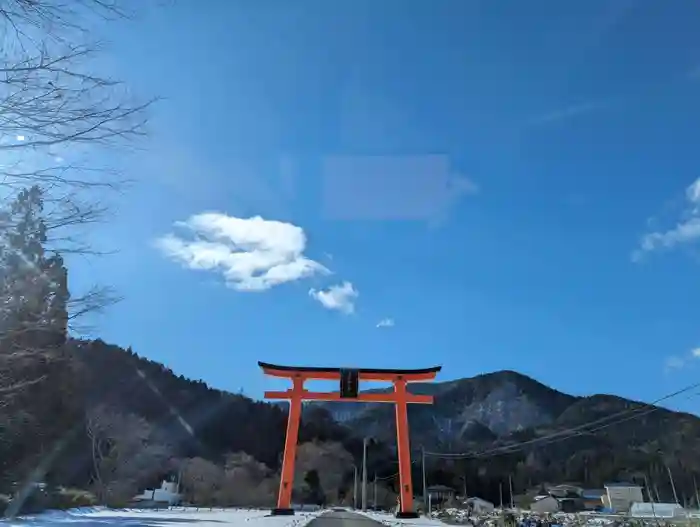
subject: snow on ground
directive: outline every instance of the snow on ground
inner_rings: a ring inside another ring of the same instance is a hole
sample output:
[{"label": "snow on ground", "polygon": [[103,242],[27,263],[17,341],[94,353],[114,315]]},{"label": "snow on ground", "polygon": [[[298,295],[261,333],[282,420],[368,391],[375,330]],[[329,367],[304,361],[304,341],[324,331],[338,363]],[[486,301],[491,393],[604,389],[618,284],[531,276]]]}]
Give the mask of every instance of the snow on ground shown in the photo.
[{"label": "snow on ground", "polygon": [[407,526],[428,527],[435,527],[439,526],[444,527],[444,523],[437,519],[422,516],[418,518],[404,519],[398,519],[393,514],[386,512],[371,511],[363,512],[357,511],[357,512],[381,523],[389,527]]},{"label": "snow on ground", "polygon": [[225,509],[213,509],[175,508],[167,510],[131,509],[109,509],[94,508],[90,509],[76,509],[69,511],[54,511],[34,516],[29,516],[9,521],[1,521],[0,526],[49,527],[147,527],[223,527],[228,524],[237,527],[303,527],[309,522],[319,516],[322,512],[298,512],[293,516],[270,516],[269,510]]}]

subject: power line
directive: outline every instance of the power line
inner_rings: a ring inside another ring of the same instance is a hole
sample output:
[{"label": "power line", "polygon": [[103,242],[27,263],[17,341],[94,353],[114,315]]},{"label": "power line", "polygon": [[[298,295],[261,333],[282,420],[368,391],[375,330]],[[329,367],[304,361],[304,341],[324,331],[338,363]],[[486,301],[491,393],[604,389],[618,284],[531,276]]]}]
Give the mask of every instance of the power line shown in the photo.
[{"label": "power line", "polygon": [[[381,477],[377,476],[376,479],[377,481],[388,480],[396,477],[399,476],[400,472],[398,471],[393,474],[389,476],[385,476]],[[416,465],[420,461],[416,460],[412,460],[410,465]],[[394,461],[391,463],[398,464],[398,461]]]},{"label": "power line", "polygon": [[399,475],[399,472],[397,472],[389,476],[381,477],[376,477],[376,481],[380,481],[392,479]]},{"label": "power line", "polygon": [[[447,453],[425,451],[425,456],[440,457],[447,459],[476,458],[489,457],[503,453],[512,453],[520,450],[524,447],[540,443],[549,444],[586,434],[593,433],[602,429],[660,410],[657,404],[692,390],[700,387],[700,383],[696,383],[664,396],[649,403],[644,403],[641,407],[629,410],[623,410],[611,415],[571,428],[529,440],[515,443],[479,452]],[[601,425],[596,428],[586,430],[589,426]],[[612,420],[623,417],[622,419]]]}]

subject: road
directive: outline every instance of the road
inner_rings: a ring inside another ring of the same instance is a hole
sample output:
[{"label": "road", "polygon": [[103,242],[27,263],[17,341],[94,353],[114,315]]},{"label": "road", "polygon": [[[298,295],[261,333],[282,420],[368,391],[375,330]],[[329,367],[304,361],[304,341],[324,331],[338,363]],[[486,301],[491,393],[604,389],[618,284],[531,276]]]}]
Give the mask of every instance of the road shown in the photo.
[{"label": "road", "polygon": [[307,524],[307,527],[384,527],[381,523],[360,514],[344,511],[330,511],[316,518]]}]

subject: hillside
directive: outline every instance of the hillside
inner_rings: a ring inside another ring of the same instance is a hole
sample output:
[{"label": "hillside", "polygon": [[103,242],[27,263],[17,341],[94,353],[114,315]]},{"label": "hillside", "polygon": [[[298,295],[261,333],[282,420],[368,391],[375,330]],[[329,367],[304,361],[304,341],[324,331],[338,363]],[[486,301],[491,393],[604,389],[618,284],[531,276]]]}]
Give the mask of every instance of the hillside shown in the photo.
[{"label": "hillside", "polygon": [[[466,459],[451,460],[429,457],[428,481],[462,488],[466,476],[468,492],[495,499],[499,483],[511,476],[516,493],[545,482],[574,481],[593,487],[615,479],[651,478],[662,496],[670,497],[666,465],[673,471],[676,485],[687,497],[694,495],[692,478],[700,476],[700,464],[695,453],[700,450],[700,418],[663,409],[649,410],[648,406],[613,396],[574,397],[552,389],[524,375],[507,370],[443,383],[417,384],[411,390],[435,395],[435,405],[411,407],[410,417],[415,460],[421,445],[432,451],[482,453]],[[72,341],[68,344],[75,363],[72,384],[78,386],[79,401],[74,401],[77,436],[56,461],[48,476],[50,481],[84,487],[91,481],[90,448],[80,420],[88,408],[102,403],[145,420],[169,446],[169,457],[181,459],[199,457],[221,465],[229,453],[244,451],[274,470],[278,470],[285,435],[286,415],[284,406],[252,400],[244,396],[212,389],[203,382],[190,380],[161,364],[140,357],[131,350],[97,341]],[[373,435],[378,441],[369,448],[369,473],[387,477],[396,472],[393,409],[388,405],[325,404],[315,403],[306,406],[299,441],[339,441],[359,465],[364,435]],[[640,409],[633,419],[590,433],[584,428],[575,435],[556,436],[553,441],[546,437],[633,409]],[[347,462],[336,469],[345,485],[350,485],[353,463]],[[414,463],[414,481],[420,482],[420,464]],[[163,474],[170,470],[167,463],[162,465]]]},{"label": "hillside", "polygon": [[[417,383],[409,385],[412,393],[434,395],[435,403],[429,406],[417,405],[409,407],[413,444],[423,445],[429,449],[459,447],[476,440],[494,439],[512,432],[528,429],[551,423],[576,401],[575,397],[559,392],[517,372],[503,371],[454,381],[431,383]],[[389,405],[374,405],[347,403],[314,403],[330,412],[337,421],[363,433],[389,440],[395,432],[384,424],[393,421],[393,408]]]},{"label": "hillside", "polygon": [[[214,459],[226,452],[245,451],[270,467],[277,468],[283,447],[286,424],[286,407],[254,400],[246,396],[213,389],[201,380],[191,380],[176,374],[164,365],[138,356],[132,350],[96,341],[76,342],[75,353],[88,381],[87,396],[91,403],[105,402],[127,412],[137,415],[158,426],[176,446],[177,454],[185,457],[198,456]],[[357,449],[346,428],[338,425],[320,410],[307,414],[300,431],[300,442],[320,437],[324,440],[346,441],[351,448]]]}]

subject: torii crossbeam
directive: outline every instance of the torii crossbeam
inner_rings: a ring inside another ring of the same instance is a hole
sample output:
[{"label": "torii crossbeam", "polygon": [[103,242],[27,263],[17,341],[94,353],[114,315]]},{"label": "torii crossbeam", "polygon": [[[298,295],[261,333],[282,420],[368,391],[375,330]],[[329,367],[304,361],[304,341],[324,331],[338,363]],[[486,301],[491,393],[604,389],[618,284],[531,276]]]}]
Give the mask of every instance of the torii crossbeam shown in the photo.
[{"label": "torii crossbeam", "polygon": [[[407,383],[412,382],[433,380],[442,367],[440,366],[423,369],[361,369],[282,366],[259,362],[264,374],[276,377],[289,378],[292,382],[292,388],[285,391],[265,391],[265,399],[288,399],[290,403],[277,508],[273,510],[273,514],[293,514],[291,504],[299,426],[303,401],[327,401],[391,403],[395,405],[400,485],[400,506],[397,517],[409,518],[418,516],[413,508],[413,497],[407,403],[432,404],[433,396],[412,394],[407,389]],[[304,389],[304,382],[311,379],[340,381],[342,391],[334,392],[312,392]],[[358,389],[359,381],[387,381],[393,383],[394,392],[384,393],[360,393]]]}]

